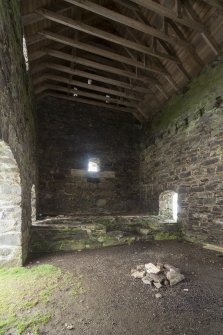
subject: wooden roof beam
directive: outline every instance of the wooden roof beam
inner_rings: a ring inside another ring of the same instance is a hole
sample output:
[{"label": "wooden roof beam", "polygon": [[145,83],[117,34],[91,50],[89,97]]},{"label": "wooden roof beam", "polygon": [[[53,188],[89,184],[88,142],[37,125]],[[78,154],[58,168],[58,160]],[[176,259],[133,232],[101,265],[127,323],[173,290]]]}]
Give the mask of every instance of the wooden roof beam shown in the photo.
[{"label": "wooden roof beam", "polygon": [[221,0],[203,0],[203,1],[211,6],[216,8],[220,10],[223,10],[223,4]]},{"label": "wooden roof beam", "polygon": [[142,101],[142,99],[133,95],[129,95],[124,92],[118,91],[111,89],[99,86],[92,84],[91,85],[72,79],[67,78],[52,74],[45,74],[41,77],[39,77],[33,80],[34,85],[38,84],[38,83],[43,81],[48,80],[54,81],[67,84],[74,86],[78,88],[79,87],[98,92],[101,92],[106,94],[118,96],[123,98],[140,102]]},{"label": "wooden roof beam", "polygon": [[[169,45],[164,41],[160,39],[155,39],[154,37],[154,42],[155,40],[159,41],[160,45],[165,49],[167,53],[174,56],[179,59],[179,62],[176,64],[179,69],[185,76],[188,80],[191,80],[192,78],[191,76],[185,68],[183,64],[177,55],[174,49],[174,48]],[[139,6],[136,7],[136,6],[132,4],[129,7],[129,2],[128,4],[125,2],[118,0],[112,0],[114,1],[121,5],[122,4],[123,4],[132,11],[139,21],[149,24],[148,20],[141,11]],[[182,5],[181,0],[177,0],[176,5],[178,7],[178,11],[179,13],[182,9]],[[164,27],[165,25],[165,18],[164,16],[163,21]],[[172,84],[170,85],[174,84],[174,90],[176,87],[175,83],[170,83]],[[167,79],[169,82],[169,77]]]},{"label": "wooden roof beam", "polygon": [[129,106],[127,107],[135,108],[137,107],[137,103],[131,102],[125,100],[121,100],[116,98],[109,98],[105,96],[107,95],[100,95],[93,93],[88,92],[80,90],[76,90],[54,84],[50,84],[48,83],[47,85],[49,89],[57,91],[62,92],[68,93],[74,96],[74,98],[77,93],[77,96],[85,97],[90,98],[104,102],[109,101],[108,103],[116,104],[124,106]]},{"label": "wooden roof beam", "polygon": [[170,36],[159,30],[155,28],[149,26],[136,20],[119,13],[97,4],[88,0],[63,0],[65,1],[72,4],[89,11],[102,16],[110,20],[117,22],[134,29],[149,35],[152,36],[162,39],[170,43],[172,43],[180,45],[184,47],[188,46],[186,42],[172,36]]},{"label": "wooden roof beam", "polygon": [[46,51],[44,50],[36,50],[36,51],[32,53],[28,53],[28,56],[29,62],[32,62],[37,60],[45,56],[46,56]]},{"label": "wooden roof beam", "polygon": [[[201,35],[205,41],[209,46],[211,48],[215,55],[218,55],[220,51],[220,49],[216,41],[215,40],[207,30],[208,29],[203,29],[205,30],[201,31]],[[189,0],[183,2],[184,6],[184,7],[189,15],[195,19],[198,21],[196,22],[200,22],[200,18],[199,17],[193,8]]]},{"label": "wooden roof beam", "polygon": [[31,70],[31,74],[35,74],[38,73],[43,70],[51,69],[65,73],[74,75],[88,79],[91,79],[99,82],[108,84],[113,86],[120,87],[131,92],[136,92],[142,94],[143,94],[147,93],[147,89],[143,87],[131,85],[125,82],[106,77],[94,74],[89,72],[83,71],[76,69],[70,69],[70,67],[68,67],[58,64],[51,62],[45,62],[47,63],[42,63],[38,66],[35,68]]},{"label": "wooden roof beam", "polygon": [[[22,22],[25,27],[28,25],[36,23],[44,20],[44,17],[37,13],[33,11],[32,12],[22,15]],[[73,8],[73,6],[66,6],[66,7],[57,11],[57,13],[58,13],[62,14],[65,13]],[[37,10],[37,9],[38,8],[34,9]]]},{"label": "wooden roof beam", "polygon": [[[167,80],[171,85],[174,89],[176,91],[178,91],[178,88],[174,80],[166,70],[165,70],[166,72],[165,77]],[[159,91],[162,92],[163,96],[167,99],[168,99],[168,95],[166,93],[164,88],[162,87],[161,86],[160,81],[158,85],[159,87]],[[131,35],[133,39],[137,40],[137,38],[133,32],[128,29],[130,28],[126,28],[128,33]],[[162,69],[166,69],[165,68],[161,62],[159,60],[160,64],[160,66]]]},{"label": "wooden roof beam", "polygon": [[116,74],[120,76],[127,77],[127,78],[143,82],[143,83],[148,84],[148,78],[145,76],[137,75],[137,73],[135,73],[115,67],[102,64],[99,62],[92,61],[81,57],[73,56],[63,52],[58,51],[51,49],[46,49],[46,54],[51,56],[54,57],[79,64],[96,69],[114,74]]},{"label": "wooden roof beam", "polygon": [[[204,63],[203,61],[198,54],[194,46],[192,44],[188,50],[187,50],[190,55],[194,60],[200,67],[201,69],[204,65]],[[185,37],[181,30],[179,28],[174,21],[167,19],[166,20],[166,21],[169,25],[179,37],[180,38],[183,40],[185,40]]]},{"label": "wooden roof beam", "polygon": [[151,0],[130,0],[133,2],[156,13],[160,15],[168,18],[174,21],[192,29],[200,31],[204,30],[204,29],[203,25],[199,22],[199,24],[196,20],[192,20],[188,18],[184,18],[177,15],[177,12],[176,12],[171,9],[157,3]]},{"label": "wooden roof beam", "polygon": [[86,33],[106,40],[110,42],[125,46],[136,51],[158,58],[170,60],[174,62],[178,62],[177,58],[158,52],[154,52],[148,47],[132,41],[118,36],[99,29],[85,24],[81,22],[74,20],[44,9],[39,9],[37,12],[46,18],[52,21],[68,26],[73,29],[77,29],[78,30]]},{"label": "wooden roof beam", "polygon": [[[185,75],[188,80],[192,80],[190,79],[192,78],[185,68],[183,64],[177,55],[174,49],[174,48],[169,45],[164,41],[160,39],[157,39],[162,47],[166,50],[167,53],[174,56],[179,59],[179,63],[177,63],[177,66],[180,71]],[[134,10],[134,13],[139,20],[145,23],[149,24],[148,19],[138,10]],[[178,7],[178,11],[180,11],[182,7],[181,6],[181,0],[177,0],[176,5],[181,8],[179,9]],[[165,26],[165,17],[163,22],[164,24]]]},{"label": "wooden roof beam", "polygon": [[[155,73],[165,73],[165,70],[151,67],[143,63],[136,60],[133,60],[129,58],[116,53],[105,50],[88,44],[83,43],[67,37],[47,31],[44,31],[39,33],[49,40],[55,41],[59,43],[83,50],[106,58],[130,65],[136,68]],[[157,80],[156,79],[152,77],[148,77],[149,81],[151,78],[151,82],[156,82]]]}]

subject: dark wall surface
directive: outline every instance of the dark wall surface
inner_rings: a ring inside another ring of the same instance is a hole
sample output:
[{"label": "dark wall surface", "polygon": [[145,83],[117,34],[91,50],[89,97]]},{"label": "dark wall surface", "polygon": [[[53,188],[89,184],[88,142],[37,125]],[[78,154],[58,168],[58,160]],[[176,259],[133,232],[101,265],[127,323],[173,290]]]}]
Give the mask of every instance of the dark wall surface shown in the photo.
[{"label": "dark wall surface", "polygon": [[[19,4],[18,0],[1,0],[0,3],[0,101],[0,141],[2,141],[2,146],[9,145],[10,148],[18,166],[20,175],[22,196],[21,203],[21,212],[22,218],[18,218],[18,222],[21,221],[21,227],[12,227],[17,230],[17,234],[13,233],[5,242],[5,237],[1,236],[0,243],[0,247],[6,243],[10,248],[13,245],[17,247],[17,254],[13,256],[19,265],[25,259],[27,255],[29,239],[29,230],[31,223],[31,188],[35,181],[35,124],[29,78],[26,68],[23,53],[23,36]],[[1,156],[1,163],[7,166],[7,162]],[[5,210],[1,205],[1,212]],[[3,257],[7,258],[5,254]]]},{"label": "dark wall surface", "polygon": [[[137,212],[138,206],[139,185],[138,178],[138,163],[137,144],[139,127],[136,120],[128,114],[107,111],[81,104],[74,104],[64,101],[49,98],[38,105],[38,120],[39,128],[38,132],[39,154],[39,198],[38,215],[65,215],[95,213],[110,213]],[[94,157],[99,158],[101,170],[96,179],[91,177],[87,172],[88,159]]]},{"label": "dark wall surface", "polygon": [[159,194],[169,189],[179,193],[179,221],[182,225],[184,237],[192,241],[219,244],[223,245],[223,73],[222,56],[217,61],[203,72],[198,78],[194,80],[186,93],[172,99],[163,111],[154,118],[150,124],[144,127],[141,144],[140,171],[140,183],[141,203],[145,211],[159,211]]}]

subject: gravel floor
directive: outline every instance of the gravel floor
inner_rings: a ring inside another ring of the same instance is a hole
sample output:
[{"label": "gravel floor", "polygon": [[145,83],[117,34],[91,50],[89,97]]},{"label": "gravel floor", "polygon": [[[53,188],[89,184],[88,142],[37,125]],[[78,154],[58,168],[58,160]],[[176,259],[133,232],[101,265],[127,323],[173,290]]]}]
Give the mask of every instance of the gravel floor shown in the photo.
[{"label": "gravel floor", "polygon": [[[216,252],[205,250],[191,244],[172,241],[165,241],[157,243],[142,243],[126,246],[108,248],[78,252],[38,256],[34,261],[53,264],[82,276],[82,285],[85,293],[77,297],[75,302],[63,301],[67,311],[60,310],[55,306],[51,306],[54,310],[54,317],[45,328],[43,334],[58,335],[66,334],[77,335],[93,335],[97,334],[102,335],[159,335],[163,334],[180,335],[223,335],[223,257],[219,257]],[[168,262],[169,264],[179,267],[187,279],[173,287],[163,288],[159,290],[163,298],[158,299],[154,296],[158,291],[147,285],[143,284],[141,280],[132,278],[129,271],[137,265],[148,262]],[[66,329],[65,323],[71,324],[75,327],[71,330]]]}]

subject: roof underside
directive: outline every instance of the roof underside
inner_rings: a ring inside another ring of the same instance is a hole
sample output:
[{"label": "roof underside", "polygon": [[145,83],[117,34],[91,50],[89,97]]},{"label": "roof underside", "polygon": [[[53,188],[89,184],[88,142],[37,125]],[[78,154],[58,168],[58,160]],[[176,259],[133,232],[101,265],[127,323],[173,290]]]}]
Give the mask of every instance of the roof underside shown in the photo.
[{"label": "roof underside", "polygon": [[21,0],[21,9],[31,74],[36,99],[52,96],[63,99],[111,109],[120,113],[125,112],[130,112],[141,121],[146,120],[163,106],[168,99],[183,88],[209,63],[218,55],[223,45],[223,4],[222,0],[122,0]]}]

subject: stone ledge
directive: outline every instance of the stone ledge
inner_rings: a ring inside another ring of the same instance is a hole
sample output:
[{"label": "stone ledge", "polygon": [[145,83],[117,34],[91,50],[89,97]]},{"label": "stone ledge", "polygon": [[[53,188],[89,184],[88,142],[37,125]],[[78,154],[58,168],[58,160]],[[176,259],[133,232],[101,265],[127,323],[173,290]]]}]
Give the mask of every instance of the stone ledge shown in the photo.
[{"label": "stone ledge", "polygon": [[31,252],[71,251],[74,250],[91,249],[109,246],[128,244],[138,241],[165,240],[181,239],[181,234],[178,224],[172,221],[165,220],[157,216],[151,216],[139,215],[131,216],[86,216],[50,218],[41,221],[37,221],[32,227],[31,242]]},{"label": "stone ledge", "polygon": [[[88,170],[78,169],[71,169],[71,175],[72,177],[81,178],[87,178],[92,176],[93,175],[92,173],[87,171]],[[113,171],[100,171],[95,174],[97,178],[111,179],[115,178],[115,172]]]}]

